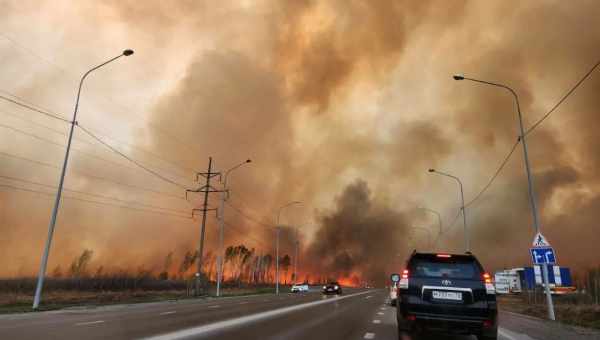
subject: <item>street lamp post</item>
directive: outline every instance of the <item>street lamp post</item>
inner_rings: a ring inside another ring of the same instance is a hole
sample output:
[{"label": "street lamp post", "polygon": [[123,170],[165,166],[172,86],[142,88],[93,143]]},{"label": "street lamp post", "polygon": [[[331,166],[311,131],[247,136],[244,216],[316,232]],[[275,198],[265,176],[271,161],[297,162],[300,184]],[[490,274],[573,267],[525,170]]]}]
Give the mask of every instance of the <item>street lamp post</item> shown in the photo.
[{"label": "street lamp post", "polygon": [[435,245],[437,245],[437,243],[439,240],[442,234],[442,228],[443,230],[442,223],[441,215],[438,211],[424,207],[419,207],[417,208],[426,211],[427,211],[436,215],[438,219],[438,223],[439,227],[438,235],[434,244]]},{"label": "street lamp post", "polygon": [[462,203],[461,208],[463,217],[464,235],[465,248],[465,252],[470,252],[470,238],[467,225],[466,216],[466,212],[465,208],[464,197],[463,184],[459,178],[450,174],[438,171],[434,169],[427,170],[431,173],[435,173],[441,175],[452,178],[458,182],[460,188],[461,198]]},{"label": "street lamp post", "polygon": [[293,201],[285,205],[280,207],[278,211],[276,227],[276,294],[279,294],[279,279],[280,281],[279,274],[279,239],[281,227],[280,224],[280,218],[281,212],[283,209],[292,205],[298,204],[302,204],[302,202],[298,201]]},{"label": "street lamp post", "polygon": [[[518,116],[520,134],[519,138],[522,144],[528,184],[529,199],[531,207],[535,230],[536,234],[540,232],[539,220],[533,185],[532,177],[528,155],[528,150],[526,142],[526,135],[524,130],[518,95],[513,89],[508,86],[502,84],[465,77],[464,75],[455,75],[452,77],[456,80],[467,80],[483,84],[499,87],[509,91],[514,98],[516,105]],[[549,287],[548,270],[546,265],[542,265],[543,278],[548,308],[548,316],[550,320],[555,320],[554,308],[552,298]]]},{"label": "street lamp post", "polygon": [[293,273],[294,278],[293,283],[297,283],[298,282],[297,273],[298,260],[299,246],[298,231],[298,227],[296,227],[295,230],[295,245],[294,264],[294,275]]},{"label": "street lamp post", "polygon": [[228,176],[230,172],[240,167],[245,164],[251,163],[251,159],[247,159],[247,160],[233,167],[226,171],[223,180],[223,189],[221,195],[218,220],[219,220],[219,253],[217,259],[217,275],[216,296],[219,297],[220,295],[220,289],[223,273],[223,261],[224,251],[223,247],[224,237],[224,216],[225,202],[228,198],[229,194],[227,183]]},{"label": "street lamp post", "polygon": [[77,125],[77,121],[76,121],[83,82],[90,73],[118,59],[123,56],[130,56],[135,52],[129,48],[117,56],[110,59],[88,70],[82,77],[80,81],[76,99],[72,121],[70,123],[70,128],[66,150],[60,177],[59,184],[53,208],[44,250],[41,261],[33,305],[33,309],[37,309],[39,306],[47,265],[50,250],[60,204],[63,188],[64,180],[66,172],[75,125]]}]

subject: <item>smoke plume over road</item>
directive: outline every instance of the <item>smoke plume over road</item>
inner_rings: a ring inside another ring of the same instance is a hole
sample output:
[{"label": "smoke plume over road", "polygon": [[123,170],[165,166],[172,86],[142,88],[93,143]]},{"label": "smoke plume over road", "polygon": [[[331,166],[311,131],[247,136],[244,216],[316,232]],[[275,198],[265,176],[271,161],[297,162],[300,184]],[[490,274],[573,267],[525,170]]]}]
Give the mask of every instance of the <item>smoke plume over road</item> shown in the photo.
[{"label": "smoke plume over road", "polygon": [[[73,89],[81,72],[127,47],[135,48],[136,54],[94,74],[84,89],[79,123],[113,139],[109,142],[140,162],[191,188],[195,172],[204,171],[210,155],[221,172],[250,157],[254,162],[231,173],[226,236],[227,244],[245,244],[262,252],[273,252],[275,217],[280,206],[298,199],[305,204],[283,211],[282,252],[293,254],[294,226],[300,226],[301,273],[313,276],[357,277],[357,281],[382,282],[391,270],[398,270],[411,247],[427,248],[425,237],[410,230],[416,225],[437,232],[437,219],[415,208],[422,206],[441,211],[447,229],[436,247],[446,251],[462,251],[462,219],[453,222],[460,202],[456,182],[426,172],[435,167],[462,178],[468,202],[484,186],[517,139],[518,127],[514,103],[509,93],[499,88],[451,80],[455,72],[510,85],[519,93],[526,126],[533,124],[600,58],[600,32],[596,23],[600,10],[595,2],[417,1],[181,1],[167,5],[160,1],[71,2],[64,0],[39,4],[10,0],[0,15],[0,89],[69,117],[72,107]],[[582,269],[600,260],[594,245],[598,244],[600,136],[597,132],[600,78],[596,73],[528,138],[543,231],[556,248],[561,265]],[[160,269],[169,251],[180,257],[197,245],[199,221],[73,200],[91,197],[71,192],[62,204],[50,265],[67,264],[84,249],[93,249],[96,266]],[[520,145],[490,189],[466,209],[474,251],[490,269],[528,264],[527,250],[533,231]],[[69,171],[66,187],[117,198],[139,208],[141,203],[187,213],[199,205],[199,195],[186,202],[182,190],[136,169],[79,134]],[[2,187],[0,194],[0,276],[30,275],[37,269],[52,201],[45,195]],[[2,152],[59,165],[64,151],[10,130],[1,130]],[[1,155],[1,175],[56,185],[58,170]],[[64,144],[66,138],[3,113],[0,122]],[[0,110],[65,132],[67,127],[2,101]],[[210,214],[206,244],[214,252],[217,238],[216,221]],[[3,178],[0,182],[51,194],[54,190]],[[84,151],[120,164],[85,157]],[[211,206],[216,208],[218,195],[212,195]]]}]

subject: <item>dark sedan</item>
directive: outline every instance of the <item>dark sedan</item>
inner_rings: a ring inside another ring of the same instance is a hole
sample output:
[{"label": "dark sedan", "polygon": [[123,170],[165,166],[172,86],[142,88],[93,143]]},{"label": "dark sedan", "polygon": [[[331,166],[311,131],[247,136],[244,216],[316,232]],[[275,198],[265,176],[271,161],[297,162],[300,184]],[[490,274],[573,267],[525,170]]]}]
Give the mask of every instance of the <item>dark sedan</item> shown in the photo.
[{"label": "dark sedan", "polygon": [[332,294],[341,295],[342,293],[342,289],[338,282],[331,282],[324,286],[323,287],[323,294],[327,294],[325,295]]}]

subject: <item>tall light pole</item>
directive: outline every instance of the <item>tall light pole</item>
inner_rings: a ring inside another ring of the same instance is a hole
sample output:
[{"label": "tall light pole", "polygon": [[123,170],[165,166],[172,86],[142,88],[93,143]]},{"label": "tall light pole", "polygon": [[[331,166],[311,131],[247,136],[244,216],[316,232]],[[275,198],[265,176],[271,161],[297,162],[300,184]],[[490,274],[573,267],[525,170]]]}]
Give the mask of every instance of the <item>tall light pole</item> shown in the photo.
[{"label": "tall light pole", "polygon": [[427,233],[428,239],[428,243],[431,248],[433,244],[432,241],[432,237],[431,230],[427,229],[429,228],[421,227],[414,226],[410,228],[413,230],[419,230],[424,231]]},{"label": "tall light pole", "polygon": [[279,274],[279,239],[281,226],[280,225],[280,218],[281,212],[283,209],[292,205],[298,204],[302,204],[302,202],[298,201],[293,201],[281,206],[278,210],[277,220],[276,227],[276,294],[279,294],[279,279],[280,281]]},{"label": "tall light pole", "polygon": [[438,235],[434,244],[436,245],[440,238],[442,234],[442,228],[443,230],[442,223],[441,215],[438,211],[424,207],[418,207],[418,209],[426,211],[432,213],[436,215],[438,219],[439,228]]},{"label": "tall light pole", "polygon": [[295,230],[295,245],[294,264],[294,275],[293,273],[294,279],[294,283],[298,283],[297,275],[298,257],[299,250],[298,227],[296,227]]},{"label": "tall light pole", "polygon": [[[522,144],[526,171],[528,183],[529,198],[534,224],[536,234],[540,232],[539,220],[533,185],[533,183],[530,166],[528,155],[528,150],[526,142],[526,135],[524,130],[518,95],[513,89],[508,86],[502,84],[465,77],[464,75],[455,75],[452,77],[456,80],[467,80],[482,84],[494,86],[502,88],[510,92],[514,98],[518,115],[520,134],[519,138]],[[549,287],[548,270],[546,265],[542,265],[542,270],[548,309],[548,316],[550,320],[555,320],[554,308],[552,298]]]},{"label": "tall light pole", "polygon": [[463,217],[464,235],[465,248],[465,252],[470,252],[470,236],[468,230],[466,218],[466,212],[465,208],[464,197],[463,184],[459,178],[450,174],[438,171],[434,169],[427,170],[431,173],[435,173],[441,175],[452,178],[458,182],[460,188],[461,198],[462,206],[461,204],[461,209]]},{"label": "tall light pole", "polygon": [[75,125],[77,125],[77,121],[76,121],[83,82],[90,73],[124,56],[130,56],[135,52],[129,48],[117,56],[110,59],[101,64],[92,68],[85,73],[82,77],[79,84],[72,121],[70,123],[70,128],[66,150],[60,177],[59,184],[48,230],[47,240],[46,238],[45,246],[41,261],[33,305],[33,309],[37,309],[39,305],[46,272],[48,259],[59,208],[63,189],[64,180],[66,172]]},{"label": "tall light pole", "polygon": [[251,163],[251,159],[247,159],[247,160],[233,167],[226,171],[223,180],[223,189],[221,193],[220,207],[218,211],[219,229],[219,253],[217,259],[217,277],[216,296],[219,297],[220,295],[220,287],[222,279],[223,271],[223,261],[224,251],[223,247],[224,237],[224,215],[225,201],[229,198],[229,193],[227,183],[228,176],[230,172],[246,164]]}]

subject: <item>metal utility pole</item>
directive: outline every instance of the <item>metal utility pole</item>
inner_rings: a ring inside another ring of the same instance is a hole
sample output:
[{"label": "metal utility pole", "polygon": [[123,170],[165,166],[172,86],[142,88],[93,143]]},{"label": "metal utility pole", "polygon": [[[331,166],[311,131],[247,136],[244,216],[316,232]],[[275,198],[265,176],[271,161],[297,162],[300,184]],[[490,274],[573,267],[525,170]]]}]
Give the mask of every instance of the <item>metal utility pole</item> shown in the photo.
[{"label": "metal utility pole", "polygon": [[200,295],[200,289],[201,283],[204,241],[205,234],[206,218],[207,212],[210,210],[216,210],[214,209],[208,209],[208,194],[211,192],[220,192],[220,190],[216,190],[210,186],[210,179],[221,174],[218,172],[212,172],[212,157],[209,157],[209,161],[208,170],[206,173],[197,173],[197,180],[200,176],[206,178],[205,185],[197,190],[186,190],[186,196],[188,192],[200,192],[204,193],[203,209],[195,209],[192,211],[202,211],[202,221],[201,225],[199,245],[197,261],[197,272],[195,276],[195,294],[196,296]]},{"label": "metal utility pole", "polygon": [[[455,75],[452,77],[456,80],[467,80],[488,85],[499,87],[509,91],[513,95],[516,105],[518,116],[520,135],[519,139],[522,142],[525,165],[528,182],[529,197],[532,213],[535,230],[536,234],[540,233],[540,229],[538,213],[535,197],[532,177],[528,155],[528,151],[523,124],[518,95],[513,89],[508,86],[502,84],[485,81],[466,77],[462,75]],[[549,278],[547,265],[543,264],[542,267],[543,281],[548,309],[548,316],[550,320],[555,320],[555,316],[552,298],[549,285]]]},{"label": "metal utility pole", "polygon": [[82,77],[80,81],[72,120],[70,123],[70,128],[66,150],[62,168],[57,192],[53,208],[44,250],[41,261],[33,305],[34,310],[38,308],[41,300],[41,295],[44,282],[48,259],[57,218],[62,195],[63,187],[74,131],[77,121],[76,121],[83,82],[90,73],[118,59],[123,56],[130,56],[135,52],[130,49],[125,50],[119,55],[108,60],[103,63],[88,70]]},{"label": "metal utility pole", "polygon": [[427,170],[431,173],[437,173],[437,174],[452,178],[458,182],[460,189],[461,199],[462,205],[461,203],[461,208],[463,217],[464,235],[465,248],[465,252],[470,252],[470,238],[469,231],[467,225],[466,215],[466,211],[464,199],[464,194],[462,181],[457,177],[450,174],[438,171],[434,169]]},{"label": "metal utility pole", "polygon": [[223,274],[223,270],[224,244],[223,246],[224,238],[224,215],[225,203],[229,196],[229,190],[227,185],[227,181],[229,173],[247,163],[251,163],[251,159],[247,159],[247,160],[233,167],[226,171],[224,176],[223,183],[223,189],[221,195],[220,206],[218,210],[219,230],[219,249],[217,259],[217,278],[216,297],[220,296],[220,288]]}]

